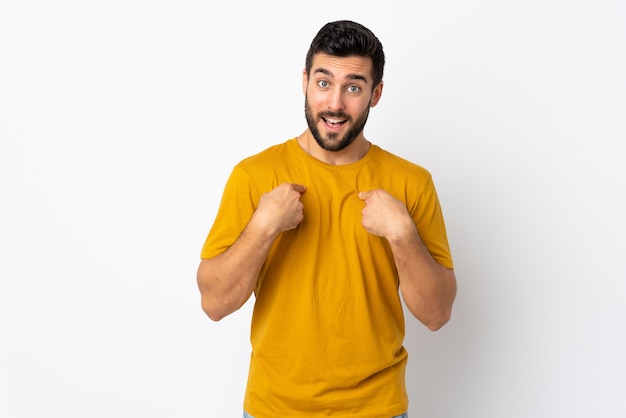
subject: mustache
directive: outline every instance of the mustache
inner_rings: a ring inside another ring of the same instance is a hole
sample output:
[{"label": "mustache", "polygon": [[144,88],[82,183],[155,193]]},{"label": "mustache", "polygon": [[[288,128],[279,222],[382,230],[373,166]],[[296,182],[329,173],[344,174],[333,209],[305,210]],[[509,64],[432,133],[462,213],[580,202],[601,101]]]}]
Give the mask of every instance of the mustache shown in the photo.
[{"label": "mustache", "polygon": [[322,112],[318,113],[318,117],[329,118],[343,119],[350,120],[350,116],[342,112],[324,111],[326,112]]}]

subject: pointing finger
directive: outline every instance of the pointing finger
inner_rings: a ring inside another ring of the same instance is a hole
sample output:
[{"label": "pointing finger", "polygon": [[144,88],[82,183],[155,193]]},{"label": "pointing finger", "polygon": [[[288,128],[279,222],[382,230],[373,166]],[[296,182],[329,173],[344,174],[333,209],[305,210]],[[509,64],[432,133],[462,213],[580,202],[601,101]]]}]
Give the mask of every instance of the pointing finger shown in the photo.
[{"label": "pointing finger", "polygon": [[365,200],[370,197],[371,193],[371,191],[363,191],[358,193],[358,198],[362,200]]},{"label": "pointing finger", "polygon": [[306,187],[302,185],[294,183],[292,185],[294,190],[302,194],[306,191]]}]

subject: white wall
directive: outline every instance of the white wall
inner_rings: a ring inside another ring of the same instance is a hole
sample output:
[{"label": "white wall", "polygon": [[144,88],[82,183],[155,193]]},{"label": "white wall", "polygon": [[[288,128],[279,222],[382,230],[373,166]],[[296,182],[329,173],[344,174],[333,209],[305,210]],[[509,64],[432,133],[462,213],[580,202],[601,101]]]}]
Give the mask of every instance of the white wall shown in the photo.
[{"label": "white wall", "polygon": [[366,134],[371,141],[431,169],[439,189],[456,263],[459,291],[453,319],[443,330],[432,334],[411,318],[406,343],[411,355],[408,373],[412,417],[622,417],[626,414],[625,253],[626,113],[626,5],[618,0],[436,1],[344,1],[340,2],[248,1],[215,2],[174,0],[85,2],[5,1],[0,7],[0,213],[0,416],[10,418],[48,416],[82,417],[239,417],[249,357],[248,330],[251,305],[215,324],[201,312],[195,278],[200,248],[213,219],[227,175],[239,159],[304,131],[300,77],[308,44],[322,23],[347,17],[366,24],[382,39],[388,58],[383,101],[372,111]]}]

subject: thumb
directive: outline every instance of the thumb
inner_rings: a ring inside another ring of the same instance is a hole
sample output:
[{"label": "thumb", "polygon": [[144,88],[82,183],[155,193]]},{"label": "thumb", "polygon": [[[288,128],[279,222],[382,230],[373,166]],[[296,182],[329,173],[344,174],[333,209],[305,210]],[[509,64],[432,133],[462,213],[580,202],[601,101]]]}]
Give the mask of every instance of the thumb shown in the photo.
[{"label": "thumb", "polygon": [[306,187],[303,185],[298,184],[294,183],[292,185],[294,190],[302,194],[306,191]]},{"label": "thumb", "polygon": [[372,191],[362,191],[358,193],[358,198],[362,200],[365,200],[370,196],[371,192]]}]

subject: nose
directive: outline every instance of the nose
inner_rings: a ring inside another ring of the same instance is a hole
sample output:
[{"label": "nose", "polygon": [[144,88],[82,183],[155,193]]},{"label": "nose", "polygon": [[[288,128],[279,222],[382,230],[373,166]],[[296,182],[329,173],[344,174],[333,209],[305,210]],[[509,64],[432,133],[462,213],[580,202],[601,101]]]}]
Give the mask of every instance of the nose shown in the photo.
[{"label": "nose", "polygon": [[328,109],[332,111],[343,111],[344,109],[343,95],[344,91],[340,88],[335,88],[329,93]]}]

